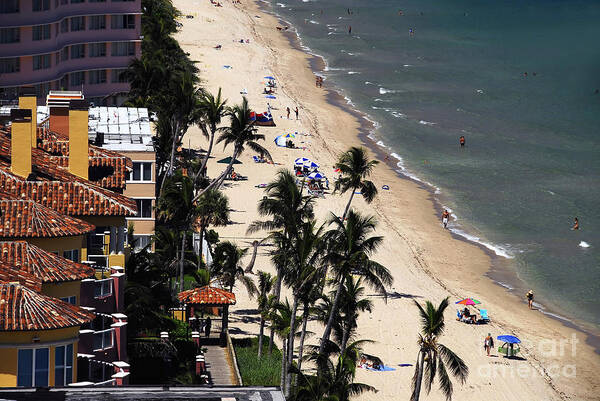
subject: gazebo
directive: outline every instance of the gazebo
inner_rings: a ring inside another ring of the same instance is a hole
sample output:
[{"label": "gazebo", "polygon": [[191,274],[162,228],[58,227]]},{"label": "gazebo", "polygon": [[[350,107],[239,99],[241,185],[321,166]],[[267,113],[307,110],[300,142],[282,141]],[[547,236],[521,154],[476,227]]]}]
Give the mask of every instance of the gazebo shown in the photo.
[{"label": "gazebo", "polygon": [[216,287],[208,286],[204,286],[180,292],[178,296],[179,301],[185,305],[186,315],[187,317],[194,316],[194,307],[222,307],[222,321],[220,337],[222,341],[224,339],[228,329],[228,316],[229,306],[237,304],[235,294]]}]

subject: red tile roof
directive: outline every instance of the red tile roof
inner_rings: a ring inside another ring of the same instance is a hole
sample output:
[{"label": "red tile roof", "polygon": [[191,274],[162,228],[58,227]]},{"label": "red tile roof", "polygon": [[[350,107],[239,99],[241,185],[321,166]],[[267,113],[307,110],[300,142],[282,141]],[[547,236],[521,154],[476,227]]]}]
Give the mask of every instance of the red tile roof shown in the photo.
[{"label": "red tile roof", "polygon": [[178,295],[179,300],[184,303],[189,304],[218,305],[236,305],[236,299],[235,294],[215,287],[207,286],[197,288],[180,292]]},{"label": "red tile roof", "polygon": [[[82,235],[91,232],[96,228],[93,225],[81,220],[59,213],[52,209],[30,200],[4,199],[0,199],[0,238],[46,238]],[[4,198],[1,191],[0,189],[0,198]]]},{"label": "red tile roof", "polygon": [[9,265],[7,266],[0,266],[0,271],[9,268],[14,271],[24,271],[42,280],[43,283],[47,283],[75,281],[93,277],[94,273],[94,268],[83,264],[74,262],[70,260],[46,251],[25,241],[0,241],[0,261]]},{"label": "red tile roof", "polygon": [[17,282],[25,286],[34,290],[34,291],[41,292],[42,288],[42,283],[41,279],[30,274],[24,271],[14,270],[12,266],[0,260],[0,282]]},{"label": "red tile roof", "polygon": [[51,297],[40,294],[20,284],[4,282],[0,284],[0,331],[18,331],[49,330],[82,325],[94,319],[94,314],[90,313],[79,307]]}]

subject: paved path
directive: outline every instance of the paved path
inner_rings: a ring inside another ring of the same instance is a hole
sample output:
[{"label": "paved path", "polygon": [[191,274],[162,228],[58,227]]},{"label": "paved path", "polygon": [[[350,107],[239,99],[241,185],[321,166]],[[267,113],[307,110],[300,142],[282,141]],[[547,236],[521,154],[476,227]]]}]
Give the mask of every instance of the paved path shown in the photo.
[{"label": "paved path", "polygon": [[226,349],[216,345],[210,345],[206,346],[201,346],[206,349],[204,356],[207,369],[210,373],[212,384],[217,385],[234,385],[233,375],[234,375],[226,354]]}]

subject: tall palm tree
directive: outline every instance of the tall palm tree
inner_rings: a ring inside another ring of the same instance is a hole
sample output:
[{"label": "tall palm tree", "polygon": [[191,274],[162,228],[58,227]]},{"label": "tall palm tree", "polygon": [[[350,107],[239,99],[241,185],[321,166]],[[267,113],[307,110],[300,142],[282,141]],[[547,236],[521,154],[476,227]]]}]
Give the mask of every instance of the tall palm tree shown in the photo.
[{"label": "tall palm tree", "polygon": [[219,88],[216,96],[206,91],[203,91],[200,96],[199,103],[199,108],[200,118],[199,125],[204,135],[209,141],[209,145],[199,170],[199,174],[204,174],[204,170],[210,157],[212,150],[216,133],[223,117],[225,116],[227,111],[226,106],[227,100],[221,98],[221,88]]},{"label": "tall palm tree", "polygon": [[236,281],[240,281],[244,285],[251,296],[256,293],[256,286],[251,278],[243,274],[244,270],[241,265],[241,260],[246,253],[248,249],[241,249],[235,244],[229,241],[225,241],[219,243],[215,248],[210,274],[214,277],[219,277],[224,286],[228,287],[230,291],[233,291]]},{"label": "tall palm tree", "polygon": [[358,189],[367,203],[371,203],[377,194],[377,189],[371,181],[367,180],[374,168],[379,162],[376,160],[369,160],[366,149],[359,147],[351,147],[348,151],[344,152],[339,158],[335,166],[340,172],[341,176],[336,180],[334,193],[336,190],[343,194],[351,190],[351,195],[344,211],[343,218],[347,216],[353,197]]},{"label": "tall palm tree", "polygon": [[[279,301],[281,290],[281,285],[289,259],[288,254],[293,238],[299,231],[303,223],[314,218],[314,197],[303,194],[296,184],[296,177],[288,170],[281,169],[277,174],[276,178],[268,184],[265,190],[266,196],[259,201],[258,208],[259,215],[270,219],[255,221],[248,227],[247,233],[251,234],[260,231],[269,231],[267,239],[276,244],[276,250],[272,257],[277,270],[277,280],[274,291],[275,299]],[[269,344],[269,354],[272,351],[274,332],[271,329]]]},{"label": "tall palm tree", "polygon": [[286,298],[284,302],[279,302],[275,303],[273,310],[269,317],[272,326],[275,332],[282,341],[282,361],[280,381],[280,385],[283,391],[285,391],[285,382],[287,362],[287,343],[290,333],[290,320],[292,315],[291,306]]},{"label": "tall palm tree", "polygon": [[245,151],[246,147],[250,148],[261,156],[271,160],[271,155],[267,150],[256,141],[265,139],[265,135],[256,133],[254,122],[250,117],[251,110],[249,108],[247,99],[244,96],[242,104],[227,109],[227,115],[230,119],[230,125],[224,128],[217,141],[217,143],[223,142],[225,147],[229,145],[233,145],[233,150],[231,159],[224,171],[204,189],[198,193],[197,197],[201,196],[204,192],[216,186],[219,187],[230,172],[234,162]]},{"label": "tall palm tree", "polygon": [[372,310],[373,304],[371,300],[367,298],[360,298],[364,295],[365,289],[362,285],[362,278],[355,279],[351,276],[346,278],[339,309],[342,316],[341,321],[342,330],[341,343],[341,349],[345,349],[348,342],[353,332],[357,327],[357,322],[360,312],[368,311]]},{"label": "tall palm tree", "polygon": [[199,218],[198,217],[200,240],[200,248],[202,245],[205,231],[210,225],[217,226],[226,226],[229,222],[229,202],[227,196],[220,191],[215,189],[213,189],[204,193],[197,201],[196,206]]},{"label": "tall palm tree", "polygon": [[370,259],[370,257],[382,243],[383,236],[369,236],[376,229],[376,220],[372,217],[364,217],[353,211],[349,211],[346,221],[334,215],[329,222],[335,227],[327,233],[329,245],[326,257],[334,275],[334,282],[338,283],[330,314],[322,338],[320,347],[321,353],[330,336],[335,316],[338,312],[343,287],[348,276],[352,274],[362,276],[365,283],[386,297],[385,287],[392,284],[393,278],[386,267]]},{"label": "tall palm tree", "polygon": [[419,350],[413,378],[411,401],[419,401],[423,377],[425,373],[425,387],[428,394],[437,375],[441,391],[448,401],[450,401],[453,393],[453,386],[447,371],[447,367],[454,377],[463,385],[468,375],[468,368],[462,359],[451,350],[437,341],[443,333],[445,326],[443,314],[449,303],[448,298],[444,298],[437,308],[429,301],[425,302],[425,307],[414,301],[419,310],[421,321],[421,331],[418,342]]},{"label": "tall palm tree", "polygon": [[268,273],[263,271],[258,271],[258,292],[257,294],[258,308],[260,315],[260,327],[258,341],[258,359],[260,360],[262,355],[263,341],[263,337],[265,322],[268,317],[273,305],[274,296],[270,294],[276,279],[275,277]]}]

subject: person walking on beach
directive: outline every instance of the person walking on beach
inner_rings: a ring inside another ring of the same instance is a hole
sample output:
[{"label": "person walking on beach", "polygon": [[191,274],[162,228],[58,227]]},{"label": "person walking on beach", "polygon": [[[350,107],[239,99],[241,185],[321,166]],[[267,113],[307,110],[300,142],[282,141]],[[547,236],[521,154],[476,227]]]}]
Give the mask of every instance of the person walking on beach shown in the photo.
[{"label": "person walking on beach", "polygon": [[299,111],[297,105],[295,108],[295,112],[296,120],[298,120],[299,116]]},{"label": "person walking on beach", "polygon": [[574,224],[571,230],[579,230],[579,224],[578,219],[579,218],[575,217],[574,222]]},{"label": "person walking on beach", "polygon": [[488,358],[490,356],[490,352],[494,345],[493,336],[492,338],[491,333],[488,333],[484,340],[484,349],[486,350]]},{"label": "person walking on beach", "polygon": [[289,119],[290,115],[290,109],[291,108],[287,107],[287,119]]},{"label": "person walking on beach", "polygon": [[448,211],[445,209],[442,214],[442,219],[443,227],[446,228],[449,220],[450,215]]},{"label": "person walking on beach", "polygon": [[526,295],[528,302],[528,306],[531,311],[533,309],[533,305],[534,295],[533,290],[529,290],[527,294]]},{"label": "person walking on beach", "polygon": [[465,137],[461,135],[459,139],[460,147],[463,148],[465,147],[465,141],[466,143]]}]

